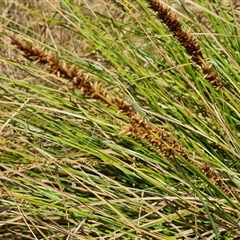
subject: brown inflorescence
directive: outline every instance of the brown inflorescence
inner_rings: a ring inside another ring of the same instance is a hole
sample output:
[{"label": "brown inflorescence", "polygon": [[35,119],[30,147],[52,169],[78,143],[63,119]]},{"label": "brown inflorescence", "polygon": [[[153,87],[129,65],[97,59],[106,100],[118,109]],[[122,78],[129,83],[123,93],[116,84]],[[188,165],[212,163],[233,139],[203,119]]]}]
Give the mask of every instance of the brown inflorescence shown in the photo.
[{"label": "brown inflorescence", "polygon": [[155,11],[157,15],[173,34],[173,36],[185,49],[187,53],[190,57],[192,61],[196,64],[202,69],[205,79],[209,81],[215,89],[218,89],[222,87],[221,81],[218,76],[217,72],[212,72],[211,66],[209,65],[204,57],[199,43],[197,43],[196,39],[189,33],[184,31],[180,22],[175,14],[171,13],[171,9],[166,5],[162,4],[159,0],[149,0],[150,2],[151,8]]},{"label": "brown inflorescence", "polygon": [[235,192],[233,191],[231,191],[230,187],[228,187],[224,181],[217,172],[216,170],[212,169],[211,165],[207,162],[201,166],[201,168],[202,172],[208,177],[212,180],[211,181],[221,189],[222,189],[222,191],[229,195],[233,193]]},{"label": "brown inflorescence", "polygon": [[123,99],[118,97],[113,97],[108,94],[107,91],[100,82],[95,81],[94,83],[91,82],[89,77],[85,76],[82,70],[77,70],[76,66],[60,62],[58,56],[37,46],[33,45],[11,33],[6,34],[11,38],[13,44],[24,53],[24,56],[31,61],[46,65],[49,72],[55,74],[60,77],[70,80],[75,88],[79,89],[86,98],[95,99],[104,103],[108,106],[113,106],[117,107],[119,111],[130,119],[130,125],[123,132],[137,137],[137,138],[146,140],[160,151],[166,155],[172,157],[177,153],[186,159],[191,163],[194,163],[187,151],[175,138],[159,127],[147,121],[145,117],[135,112],[130,103]]},{"label": "brown inflorescence", "polygon": [[157,148],[162,153],[167,156],[172,157],[176,156],[176,152],[180,155],[189,162],[189,163],[194,164],[194,162],[185,148],[178,142],[176,138],[168,133],[163,129],[155,125],[148,122],[145,118],[138,114],[134,114],[130,119],[130,121],[131,125],[124,131],[128,134],[134,135],[141,139],[146,140],[153,146]]}]

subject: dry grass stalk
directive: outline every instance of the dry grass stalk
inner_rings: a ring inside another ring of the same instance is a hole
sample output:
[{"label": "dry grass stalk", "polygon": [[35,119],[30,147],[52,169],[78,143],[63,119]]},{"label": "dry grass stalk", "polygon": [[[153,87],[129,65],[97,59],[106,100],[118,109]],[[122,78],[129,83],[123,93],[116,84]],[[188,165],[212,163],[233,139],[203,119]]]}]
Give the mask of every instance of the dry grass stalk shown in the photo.
[{"label": "dry grass stalk", "polygon": [[177,17],[175,14],[171,13],[171,9],[167,6],[162,4],[159,0],[149,0],[151,5],[151,8],[155,11],[157,15],[169,29],[173,34],[173,37],[183,46],[193,62],[195,63],[201,68],[204,75],[205,79],[209,81],[215,89],[218,89],[222,87],[221,81],[218,76],[217,72],[212,72],[211,67],[206,60],[203,55],[200,45],[193,36],[189,33],[185,32],[182,28],[182,26]]},{"label": "dry grass stalk", "polygon": [[144,139],[168,156],[175,156],[176,152],[193,164],[193,161],[184,147],[172,136],[168,134],[165,130],[160,128],[157,126],[150,123],[142,116],[138,113],[135,112],[130,103],[121,98],[110,96],[104,88],[101,83],[98,82],[92,83],[88,77],[81,70],[77,70],[76,66],[66,64],[65,62],[61,63],[56,55],[37,46],[31,44],[27,41],[8,31],[4,31],[12,39],[12,44],[22,51],[27,59],[41,64],[48,65],[48,71],[61,77],[70,80],[73,84],[75,88],[79,89],[86,98],[95,99],[104,103],[108,106],[113,106],[118,108],[120,113],[121,113],[130,118],[130,126],[123,131],[124,133],[136,136],[141,139]]}]

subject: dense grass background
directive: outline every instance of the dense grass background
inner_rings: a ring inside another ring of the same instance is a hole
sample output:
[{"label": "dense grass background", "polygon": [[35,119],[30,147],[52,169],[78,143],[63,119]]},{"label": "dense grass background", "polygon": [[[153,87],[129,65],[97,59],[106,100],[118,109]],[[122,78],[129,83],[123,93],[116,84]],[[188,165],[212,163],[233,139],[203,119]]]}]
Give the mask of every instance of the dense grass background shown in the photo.
[{"label": "dense grass background", "polygon": [[[177,4],[168,3],[170,8],[178,14],[183,30],[192,34],[199,44],[208,63],[221,79],[223,87],[217,90],[207,81],[201,70],[190,58],[182,46],[149,6],[149,1],[48,1],[10,1],[1,3],[0,114],[0,239],[239,239],[240,233],[239,217],[240,163],[240,114],[239,105],[240,81],[239,54],[240,44],[239,7],[237,2],[199,1]],[[159,139],[157,133],[144,130],[148,135],[155,136],[155,144],[143,135],[130,133],[129,127],[139,128],[116,106],[107,106],[103,101],[84,94],[62,75],[49,73],[49,65],[27,60],[23,52],[11,43],[8,32],[15,33],[15,38],[24,39],[27,45],[55,54],[62,65],[74,65],[88,76],[93,84],[97,82],[101,83],[109,96],[121,98],[130,104],[133,111],[149,124],[176,141],[175,145]],[[187,152],[188,158],[180,154],[179,146]]]}]

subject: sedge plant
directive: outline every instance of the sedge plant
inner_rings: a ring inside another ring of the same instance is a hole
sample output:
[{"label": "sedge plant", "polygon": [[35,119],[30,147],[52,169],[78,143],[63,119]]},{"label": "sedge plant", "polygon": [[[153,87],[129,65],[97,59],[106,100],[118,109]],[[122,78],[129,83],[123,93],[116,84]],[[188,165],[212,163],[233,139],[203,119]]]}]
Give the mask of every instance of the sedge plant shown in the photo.
[{"label": "sedge plant", "polygon": [[80,1],[61,0],[38,2],[11,1],[2,6],[1,29],[0,125],[0,234],[2,239],[238,239],[240,235],[240,142],[239,137],[240,123],[239,26],[240,15],[238,1],[185,1],[175,4],[158,0]]}]

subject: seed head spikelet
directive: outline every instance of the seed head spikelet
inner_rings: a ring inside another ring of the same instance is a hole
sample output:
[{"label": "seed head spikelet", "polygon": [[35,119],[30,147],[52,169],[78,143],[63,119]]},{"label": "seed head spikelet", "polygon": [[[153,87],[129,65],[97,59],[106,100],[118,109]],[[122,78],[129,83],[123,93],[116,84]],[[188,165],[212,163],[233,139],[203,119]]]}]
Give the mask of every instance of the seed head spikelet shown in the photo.
[{"label": "seed head spikelet", "polygon": [[228,195],[232,197],[234,197],[235,190],[230,187],[222,178],[218,173],[216,170],[215,171],[207,161],[206,163],[202,164],[201,169],[202,172],[217,186],[224,192]]},{"label": "seed head spikelet", "polygon": [[163,4],[158,0],[149,0],[151,8],[155,11],[157,15],[173,34],[173,36],[185,49],[191,60],[201,68],[204,75],[204,78],[210,82],[215,89],[218,89],[222,87],[221,81],[218,76],[217,72],[213,72],[210,65],[207,62],[204,56],[200,47],[200,45],[197,41],[190,33],[186,32],[182,29],[182,26],[178,19],[176,15],[172,13],[170,8],[167,6]]},{"label": "seed head spikelet", "polygon": [[187,152],[187,151],[174,137],[170,135],[163,129],[147,121],[145,117],[135,112],[130,103],[119,97],[113,97],[108,94],[107,91],[100,82],[91,82],[89,77],[84,74],[82,70],[78,70],[76,66],[66,64],[65,62],[61,62],[57,56],[53,53],[35,45],[34,46],[25,40],[13,34],[7,34],[12,39],[12,43],[20,50],[21,50],[26,58],[37,63],[47,65],[47,70],[51,73],[55,74],[60,77],[70,80],[75,88],[79,89],[86,98],[95,99],[104,103],[108,106],[117,107],[120,113],[121,113],[128,117],[130,121],[130,125],[123,130],[122,132],[138,137],[138,138],[146,140],[161,152],[169,156],[175,156],[175,152],[176,152],[193,164],[193,161]]}]

